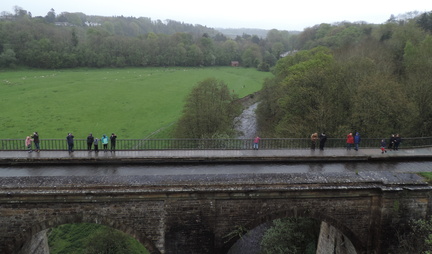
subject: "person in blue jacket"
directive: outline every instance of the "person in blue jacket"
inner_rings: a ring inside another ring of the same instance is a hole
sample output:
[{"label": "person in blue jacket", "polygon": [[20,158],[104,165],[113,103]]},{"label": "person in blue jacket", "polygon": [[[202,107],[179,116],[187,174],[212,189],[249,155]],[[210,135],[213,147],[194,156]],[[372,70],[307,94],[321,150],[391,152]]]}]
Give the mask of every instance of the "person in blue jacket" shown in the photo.
[{"label": "person in blue jacket", "polygon": [[359,147],[359,143],[361,142],[361,138],[359,132],[356,132],[355,136],[354,137],[355,150],[358,151]]},{"label": "person in blue jacket", "polygon": [[104,152],[107,152],[108,142],[108,137],[104,134],[101,139],[101,142],[103,146]]}]

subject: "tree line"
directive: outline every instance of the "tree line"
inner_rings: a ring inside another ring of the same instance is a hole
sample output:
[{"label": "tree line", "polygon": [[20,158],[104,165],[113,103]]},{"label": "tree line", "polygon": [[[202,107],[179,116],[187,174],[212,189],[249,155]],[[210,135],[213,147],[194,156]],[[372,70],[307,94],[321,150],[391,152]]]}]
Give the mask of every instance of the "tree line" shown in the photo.
[{"label": "tree line", "polygon": [[432,132],[432,58],[432,12],[401,18],[392,16],[385,24],[377,25],[357,23],[322,24],[306,29],[295,38],[297,51],[279,60],[273,70],[274,78],[267,80],[261,92],[261,103],[257,109],[258,119],[261,135],[267,137],[308,137],[315,132],[326,132],[329,137],[344,137],[350,132],[358,129],[364,137],[388,137],[393,133],[399,133],[403,136],[419,137],[430,136]]},{"label": "tree line", "polygon": [[[290,52],[284,57],[278,60],[275,66],[271,68],[275,78],[266,80],[260,93],[260,102],[257,111],[260,136],[271,138],[289,137],[294,138],[305,138],[316,132],[324,132],[331,137],[345,137],[349,132],[359,131],[363,137],[379,138],[388,138],[392,134],[414,137],[430,136],[432,132],[432,68],[432,13],[410,16],[410,18],[392,18],[384,24],[378,25],[355,23],[322,24],[306,29],[298,35],[292,37],[293,48],[299,49]],[[220,98],[230,98],[220,90],[206,88],[199,83],[188,99],[183,115],[177,127],[176,137],[194,137],[235,136],[231,122],[236,115],[232,113],[233,99],[224,99],[226,107],[219,107],[219,112],[209,104]],[[207,81],[203,83],[218,83],[215,81]],[[212,121],[219,125],[211,125]]]},{"label": "tree line", "polygon": [[198,25],[192,25],[170,20],[163,22],[159,20],[153,21],[149,18],[88,16],[82,13],[69,13],[65,12],[58,14],[52,9],[43,17],[32,17],[31,12],[15,6],[15,14],[2,12],[0,19],[0,67],[26,66],[37,68],[111,67],[182,66],[227,66],[233,61],[239,61],[242,67],[259,67],[263,70],[268,71],[280,57],[281,53],[289,49],[290,34],[286,31],[270,30],[266,38],[262,38],[255,35],[244,34],[235,38],[229,38],[213,29]]}]

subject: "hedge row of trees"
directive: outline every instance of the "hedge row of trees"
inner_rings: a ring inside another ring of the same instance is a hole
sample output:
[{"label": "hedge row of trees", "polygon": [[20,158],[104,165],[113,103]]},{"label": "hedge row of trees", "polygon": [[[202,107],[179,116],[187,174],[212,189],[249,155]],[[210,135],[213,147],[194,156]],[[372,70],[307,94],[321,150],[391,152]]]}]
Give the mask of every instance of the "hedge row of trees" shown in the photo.
[{"label": "hedge row of trees", "polygon": [[19,65],[41,68],[105,67],[148,66],[227,66],[233,61],[239,61],[243,67],[259,67],[265,71],[275,64],[281,53],[289,49],[290,35],[285,31],[271,30],[266,38],[244,34],[234,39],[230,39],[213,29],[198,25],[191,25],[169,20],[163,22],[159,20],[153,22],[148,18],[87,16],[81,13],[63,13],[56,15],[53,9],[44,17],[32,17],[30,12],[17,7],[14,14],[3,13],[0,20],[0,67]]},{"label": "hedge row of trees", "polygon": [[315,132],[326,132],[331,137],[344,137],[350,132],[357,130],[365,137],[388,137],[393,133],[399,133],[404,136],[430,136],[432,132],[432,60],[432,12],[406,19],[392,19],[381,25],[357,24],[342,23],[333,25],[323,24],[307,29],[296,38],[304,49],[279,60],[273,71],[275,77],[265,82],[262,92],[262,101],[258,108],[259,122],[262,137],[308,137]]}]

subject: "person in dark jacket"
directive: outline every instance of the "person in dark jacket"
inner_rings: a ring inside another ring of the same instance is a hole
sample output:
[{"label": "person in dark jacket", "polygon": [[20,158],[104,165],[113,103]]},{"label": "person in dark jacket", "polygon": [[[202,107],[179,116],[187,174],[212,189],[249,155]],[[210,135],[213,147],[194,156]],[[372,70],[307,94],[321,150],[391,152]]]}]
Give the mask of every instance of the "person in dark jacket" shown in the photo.
[{"label": "person in dark jacket", "polygon": [[68,146],[68,150],[70,153],[73,152],[74,142],[74,135],[73,137],[72,133],[68,133],[68,136],[66,137]]},{"label": "person in dark jacket", "polygon": [[98,148],[99,141],[98,138],[95,138],[94,141],[94,151],[98,153],[99,149]]},{"label": "person in dark jacket", "polygon": [[117,135],[113,133],[112,134],[110,137],[111,147],[111,152],[115,151],[113,152],[115,152],[116,142]]},{"label": "person in dark jacket", "polygon": [[93,137],[92,133],[90,133],[87,138],[87,141],[88,151],[91,151],[92,150],[92,146],[94,141],[94,137]]},{"label": "person in dark jacket", "polygon": [[32,136],[30,137],[32,138],[35,145],[35,149],[36,147],[35,151],[37,152],[40,152],[40,144],[38,132],[34,132]]},{"label": "person in dark jacket", "polygon": [[396,135],[392,134],[389,140],[388,149],[391,150],[393,149],[395,140],[395,136]]},{"label": "person in dark jacket", "polygon": [[394,146],[394,150],[395,150],[397,151],[400,144],[402,140],[399,134],[396,134],[395,137]]},{"label": "person in dark jacket", "polygon": [[320,150],[324,150],[324,147],[327,140],[327,137],[325,133],[324,132],[320,134],[319,137],[320,142],[319,144],[319,148]]},{"label": "person in dark jacket", "polygon": [[383,138],[380,143],[380,147],[381,151],[382,154],[387,153],[386,147],[387,145],[385,140]]}]

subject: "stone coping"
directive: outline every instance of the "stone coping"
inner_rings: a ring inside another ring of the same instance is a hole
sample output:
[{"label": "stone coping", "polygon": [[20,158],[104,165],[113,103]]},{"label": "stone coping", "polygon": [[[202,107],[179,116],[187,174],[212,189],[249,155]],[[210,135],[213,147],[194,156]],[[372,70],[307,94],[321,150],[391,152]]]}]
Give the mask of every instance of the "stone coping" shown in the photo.
[{"label": "stone coping", "polygon": [[327,190],[374,188],[384,189],[403,188],[430,188],[423,178],[414,173],[398,173],[386,171],[379,172],[364,172],[354,173],[350,172],[338,173],[278,173],[256,174],[232,174],[208,175],[204,174],[188,175],[176,175],[126,176],[42,176],[8,177],[0,178],[0,193],[17,192],[55,192],[72,191],[83,192],[90,190],[98,192],[161,192],[204,191],[208,192],[212,191],[261,190],[267,191],[282,190],[300,190],[304,189]]}]

